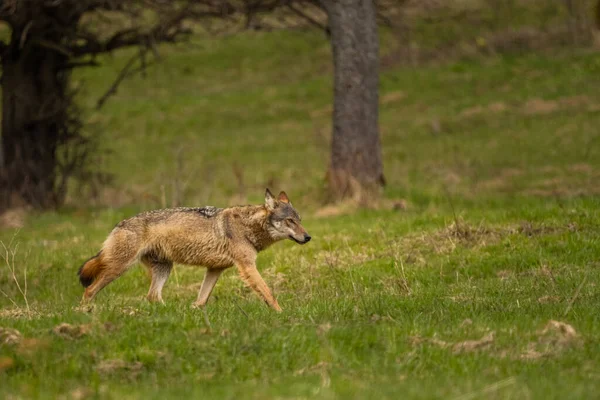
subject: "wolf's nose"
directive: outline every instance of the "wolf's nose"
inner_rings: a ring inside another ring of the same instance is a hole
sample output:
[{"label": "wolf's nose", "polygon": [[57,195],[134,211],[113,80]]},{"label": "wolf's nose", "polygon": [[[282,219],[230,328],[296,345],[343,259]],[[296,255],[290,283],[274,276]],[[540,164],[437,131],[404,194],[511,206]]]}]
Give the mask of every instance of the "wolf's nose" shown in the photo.
[{"label": "wolf's nose", "polygon": [[305,234],[304,238],[304,242],[306,243],[310,241],[311,240],[311,236],[307,234]]}]

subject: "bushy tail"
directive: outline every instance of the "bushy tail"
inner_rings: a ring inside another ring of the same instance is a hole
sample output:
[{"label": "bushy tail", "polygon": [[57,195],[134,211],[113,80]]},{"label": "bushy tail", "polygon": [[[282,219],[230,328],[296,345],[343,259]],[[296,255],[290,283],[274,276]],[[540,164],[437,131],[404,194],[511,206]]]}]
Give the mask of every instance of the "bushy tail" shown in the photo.
[{"label": "bushy tail", "polygon": [[78,272],[80,283],[85,287],[90,286],[101,271],[104,266],[101,256],[102,252],[99,252],[98,254],[92,257],[85,262],[80,268]]}]

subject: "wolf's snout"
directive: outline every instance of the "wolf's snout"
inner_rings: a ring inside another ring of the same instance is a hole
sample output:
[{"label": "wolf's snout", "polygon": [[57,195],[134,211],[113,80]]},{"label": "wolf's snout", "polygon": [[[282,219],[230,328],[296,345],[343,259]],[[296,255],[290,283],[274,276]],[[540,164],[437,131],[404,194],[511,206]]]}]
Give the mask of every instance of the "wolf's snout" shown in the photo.
[{"label": "wolf's snout", "polygon": [[308,243],[311,239],[311,236],[307,234],[305,234],[304,237],[304,243]]}]

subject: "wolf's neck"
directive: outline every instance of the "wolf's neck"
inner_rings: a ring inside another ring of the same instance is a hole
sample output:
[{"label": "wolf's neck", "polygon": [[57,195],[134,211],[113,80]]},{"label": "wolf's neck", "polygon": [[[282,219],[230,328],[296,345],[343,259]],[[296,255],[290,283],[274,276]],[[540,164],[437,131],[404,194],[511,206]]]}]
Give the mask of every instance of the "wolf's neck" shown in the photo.
[{"label": "wolf's neck", "polygon": [[246,206],[242,208],[244,213],[247,213],[248,218],[242,218],[242,220],[247,229],[249,234],[247,238],[253,245],[258,252],[263,250],[275,242],[267,230],[268,222],[268,213],[264,206]]}]

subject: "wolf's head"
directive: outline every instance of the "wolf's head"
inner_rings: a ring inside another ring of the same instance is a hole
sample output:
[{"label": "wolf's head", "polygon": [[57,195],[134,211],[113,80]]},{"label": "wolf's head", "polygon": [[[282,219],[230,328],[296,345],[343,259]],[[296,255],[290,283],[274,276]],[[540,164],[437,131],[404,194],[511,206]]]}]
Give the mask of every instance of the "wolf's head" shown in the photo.
[{"label": "wolf's head", "polygon": [[301,219],[299,215],[292,205],[286,193],[282,191],[276,199],[268,189],[266,189],[265,198],[265,206],[269,213],[268,226],[268,232],[274,240],[290,239],[300,244],[304,244],[310,241],[311,237],[301,225]]}]

